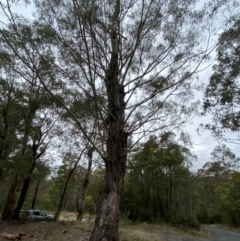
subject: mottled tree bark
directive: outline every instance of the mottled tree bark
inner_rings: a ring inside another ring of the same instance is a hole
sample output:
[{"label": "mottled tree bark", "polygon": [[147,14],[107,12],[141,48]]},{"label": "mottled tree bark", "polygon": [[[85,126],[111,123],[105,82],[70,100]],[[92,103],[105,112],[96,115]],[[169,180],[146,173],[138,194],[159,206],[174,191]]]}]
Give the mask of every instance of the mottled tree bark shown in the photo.
[{"label": "mottled tree bark", "polygon": [[115,11],[112,17],[111,34],[111,42],[112,50],[110,63],[107,70],[105,83],[106,83],[108,102],[108,117],[107,121],[108,125],[107,132],[107,155],[104,161],[106,170],[103,189],[102,190],[100,200],[98,205],[94,228],[90,240],[91,241],[110,240],[115,241],[119,240],[118,233],[118,226],[120,215],[119,204],[120,206],[120,197],[123,191],[123,179],[125,174],[125,170],[127,158],[126,152],[127,142],[127,134],[124,130],[125,107],[124,96],[125,98],[124,88],[119,77],[119,44],[120,38],[118,34],[119,28],[118,22],[120,11],[120,0],[116,0]]}]

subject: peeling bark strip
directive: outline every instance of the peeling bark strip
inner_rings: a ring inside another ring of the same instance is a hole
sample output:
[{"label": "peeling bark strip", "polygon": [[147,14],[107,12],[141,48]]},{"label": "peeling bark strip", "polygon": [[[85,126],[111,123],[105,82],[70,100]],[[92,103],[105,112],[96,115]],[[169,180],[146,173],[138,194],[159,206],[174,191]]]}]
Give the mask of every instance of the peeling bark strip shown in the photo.
[{"label": "peeling bark strip", "polygon": [[118,226],[120,214],[119,206],[120,196],[123,190],[122,182],[124,177],[126,164],[126,156],[127,136],[124,130],[125,106],[124,98],[125,96],[124,89],[119,80],[119,62],[118,64],[120,39],[118,36],[119,29],[118,22],[120,11],[120,0],[117,0],[115,6],[115,10],[112,17],[111,34],[111,44],[112,50],[110,63],[107,70],[105,82],[107,90],[108,104],[108,118],[107,141],[107,156],[104,161],[106,169],[104,184],[97,210],[97,213],[94,228],[91,236],[90,241],[108,240],[115,241],[119,240],[118,233]]}]

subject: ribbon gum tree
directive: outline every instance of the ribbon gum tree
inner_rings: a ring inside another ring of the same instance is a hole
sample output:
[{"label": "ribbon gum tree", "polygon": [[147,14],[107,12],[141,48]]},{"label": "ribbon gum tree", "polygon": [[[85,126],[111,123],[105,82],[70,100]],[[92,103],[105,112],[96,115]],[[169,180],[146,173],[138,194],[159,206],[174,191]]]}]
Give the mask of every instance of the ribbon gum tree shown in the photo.
[{"label": "ribbon gum tree", "polygon": [[[1,50],[4,51],[6,45],[19,64],[13,67],[23,79],[27,71],[34,72],[42,87],[54,97],[57,103],[63,107],[75,123],[76,127],[80,130],[102,159],[106,170],[104,184],[99,202],[93,231],[90,240],[118,240],[118,225],[120,214],[119,207],[120,197],[123,192],[123,180],[127,163],[127,153],[136,148],[141,139],[153,134],[157,136],[164,132],[178,127],[189,119],[196,107],[190,100],[193,96],[193,85],[196,81],[201,64],[205,62],[215,46],[210,40],[212,36],[211,26],[211,15],[204,9],[197,8],[197,0],[91,0],[37,0],[33,2],[37,10],[34,19],[25,19],[13,13],[13,1],[6,1],[6,4],[1,3],[2,10],[6,17],[7,25],[3,25],[0,30]],[[82,123],[75,114],[74,110],[83,96],[89,99],[94,110],[93,119]],[[92,128],[98,137],[97,143],[91,138]]]}]

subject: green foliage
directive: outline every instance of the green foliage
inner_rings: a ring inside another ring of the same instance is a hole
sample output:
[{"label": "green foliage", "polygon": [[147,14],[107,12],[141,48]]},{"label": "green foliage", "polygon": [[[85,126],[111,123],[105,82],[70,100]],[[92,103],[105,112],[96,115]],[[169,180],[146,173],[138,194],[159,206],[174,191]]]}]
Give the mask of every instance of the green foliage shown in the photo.
[{"label": "green foliage", "polygon": [[205,223],[221,223],[230,225],[235,226],[239,226],[239,220],[238,211],[240,207],[238,204],[239,202],[239,172],[233,171],[236,167],[236,165],[239,160],[231,150],[224,145],[220,146],[217,146],[211,153],[213,161],[205,164],[202,169],[198,170],[197,176],[196,189],[198,193],[198,204],[196,210],[197,216],[199,221]]},{"label": "green foliage", "polygon": [[217,50],[217,64],[213,68],[214,73],[211,77],[205,93],[204,106],[205,112],[211,112],[213,115],[213,123],[206,126],[208,128],[212,130],[215,135],[221,136],[222,132],[222,128],[233,131],[238,131],[240,127],[239,94],[240,58],[240,20],[236,19],[232,25],[224,32],[220,36],[218,45]]},{"label": "green foliage", "polygon": [[227,182],[225,182],[218,186],[216,190],[216,194],[218,199],[217,205],[217,209],[221,216],[221,221],[235,227],[239,227],[240,225],[240,172],[233,172],[230,178]]},{"label": "green foliage", "polygon": [[169,223],[174,226],[178,226],[184,228],[191,228],[195,229],[200,230],[201,226],[198,220],[195,215],[187,215],[182,213],[178,211],[174,211],[170,216]]},{"label": "green foliage", "polygon": [[171,133],[166,133],[159,142],[150,138],[143,146],[143,150],[138,152],[131,157],[129,168],[130,169],[125,180],[125,190],[124,199],[121,208],[123,212],[127,213],[129,218],[132,220],[148,221],[149,222],[163,221],[174,224],[188,224],[189,213],[191,213],[191,209],[185,209],[185,206],[191,207],[190,206],[189,202],[192,197],[190,193],[191,189],[191,174],[186,165],[188,158],[191,154],[189,150],[175,142]]},{"label": "green foliage", "polygon": [[86,196],[85,201],[84,207],[84,211],[85,213],[94,214],[95,212],[96,205],[95,204],[92,196]]},{"label": "green foliage", "polygon": [[87,196],[92,196],[95,204],[96,206],[99,200],[99,196],[102,190],[103,186],[104,177],[105,171],[101,168],[97,168],[99,169],[94,170],[91,175],[90,180],[90,182],[87,191]]}]

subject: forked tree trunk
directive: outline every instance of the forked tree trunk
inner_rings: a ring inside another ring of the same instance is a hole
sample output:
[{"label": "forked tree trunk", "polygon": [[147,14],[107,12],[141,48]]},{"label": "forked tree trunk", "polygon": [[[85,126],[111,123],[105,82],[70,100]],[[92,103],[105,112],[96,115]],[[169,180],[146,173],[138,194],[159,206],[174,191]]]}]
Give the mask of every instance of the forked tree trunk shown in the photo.
[{"label": "forked tree trunk", "polygon": [[120,206],[120,196],[123,190],[123,180],[125,172],[126,162],[127,133],[124,130],[124,120],[125,116],[124,114],[126,106],[124,100],[125,95],[123,86],[119,77],[119,67],[118,63],[119,57],[119,41],[121,41],[118,33],[120,31],[118,22],[120,11],[120,0],[117,0],[112,18],[112,23],[110,27],[111,31],[111,42],[112,50],[110,63],[107,70],[105,82],[107,90],[108,104],[108,116],[107,121],[108,125],[107,132],[107,141],[106,145],[107,149],[107,155],[104,161],[106,170],[103,188],[97,210],[94,228],[91,236],[90,241],[110,240],[115,241],[119,240],[118,233],[118,226],[120,215],[119,204]]},{"label": "forked tree trunk", "polygon": [[2,213],[2,220],[10,220],[12,215],[12,211],[15,203],[15,199],[17,187],[19,182],[19,176],[16,174],[14,177],[13,181],[9,190],[7,200],[4,209]]}]

